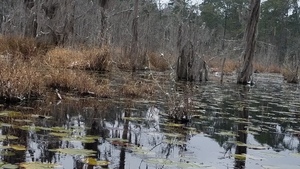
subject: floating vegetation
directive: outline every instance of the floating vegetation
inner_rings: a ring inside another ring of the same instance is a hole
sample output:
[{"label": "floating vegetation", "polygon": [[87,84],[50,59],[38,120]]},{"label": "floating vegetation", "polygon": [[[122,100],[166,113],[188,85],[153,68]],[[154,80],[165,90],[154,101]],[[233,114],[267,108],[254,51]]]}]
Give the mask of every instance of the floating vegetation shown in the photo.
[{"label": "floating vegetation", "polygon": [[0,164],[0,168],[3,169],[17,169],[20,167],[18,165],[10,164],[2,164],[1,166]]},{"label": "floating vegetation", "polygon": [[200,164],[193,162],[189,162],[181,161],[179,162],[166,159],[154,158],[150,158],[146,160],[147,163],[155,165],[165,166],[169,167],[173,167],[177,166],[175,167],[186,168],[190,168],[194,169],[199,168],[211,168],[212,166]]},{"label": "floating vegetation", "polygon": [[246,147],[250,149],[259,150],[265,150],[268,148],[266,147],[257,145],[247,144],[241,142],[237,142],[236,145],[239,146]]},{"label": "floating vegetation", "polygon": [[32,114],[31,117],[36,118],[46,119],[50,119],[51,117],[52,116],[48,116],[36,114]]},{"label": "floating vegetation", "polygon": [[14,118],[22,116],[22,113],[21,112],[11,111],[1,111],[0,114],[0,118],[2,116],[3,117],[7,117]]},{"label": "floating vegetation", "polygon": [[84,163],[94,166],[100,166],[105,168],[109,166],[108,165],[111,163],[109,161],[101,160],[97,160],[96,158],[88,157],[89,158],[85,158],[81,161]]},{"label": "floating vegetation", "polygon": [[65,137],[69,136],[69,133],[59,132],[51,132],[47,134],[58,137]]},{"label": "floating vegetation", "polygon": [[[82,137],[66,137],[60,138],[64,141],[75,142],[90,143],[93,143],[97,141],[97,140],[101,138],[97,136],[84,136]],[[67,133],[62,133],[65,134]]]},{"label": "floating vegetation", "polygon": [[18,137],[10,135],[0,135],[0,141],[9,140],[14,140],[18,139]]},{"label": "floating vegetation", "polygon": [[57,168],[62,168],[62,166],[58,164],[45,163],[37,162],[23,162],[25,163],[21,163],[20,166],[21,168],[28,169],[45,169],[54,168],[52,169]]},{"label": "floating vegetation", "polygon": [[185,124],[171,123],[160,123],[160,125],[161,125],[169,127],[183,127],[184,125]]},{"label": "floating vegetation", "polygon": [[18,128],[25,131],[38,131],[40,130],[33,125],[31,126],[27,125],[23,125],[25,126],[19,126]]},{"label": "floating vegetation", "polygon": [[92,150],[84,149],[79,149],[63,148],[64,149],[58,148],[60,149],[52,149],[51,151],[57,152],[65,154],[73,155],[78,156],[94,156],[97,152]]},{"label": "floating vegetation", "polygon": [[16,155],[15,153],[10,150],[4,150],[6,151],[1,151],[0,154],[2,156],[8,156],[8,157]]},{"label": "floating vegetation", "polygon": [[232,132],[233,131],[220,131],[222,132],[218,132],[214,133],[214,134],[222,136],[231,136],[238,137],[238,135],[237,134]]},{"label": "floating vegetation", "polygon": [[24,151],[28,149],[24,146],[22,145],[21,145],[11,145],[10,147],[15,150],[20,151]]},{"label": "floating vegetation", "polygon": [[178,133],[163,133],[165,136],[170,137],[177,138],[181,138],[186,137],[182,134]]},{"label": "floating vegetation", "polygon": [[233,154],[232,156],[236,159],[243,161],[245,161],[247,156],[247,154]]},{"label": "floating vegetation", "polygon": [[155,156],[156,153],[150,150],[149,148],[137,146],[133,146],[129,148],[132,152],[138,155]]}]

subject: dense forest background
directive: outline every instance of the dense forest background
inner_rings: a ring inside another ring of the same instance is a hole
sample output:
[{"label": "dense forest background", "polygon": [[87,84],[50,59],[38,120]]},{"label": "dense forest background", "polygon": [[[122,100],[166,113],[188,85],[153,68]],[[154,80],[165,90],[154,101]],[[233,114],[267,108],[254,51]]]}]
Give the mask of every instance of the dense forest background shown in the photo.
[{"label": "dense forest background", "polygon": [[[95,46],[109,46],[115,53],[121,57],[132,54],[132,48],[137,48],[139,57],[152,53],[162,53],[170,58],[177,55],[182,46],[188,41],[192,42],[196,53],[201,56],[208,58],[224,56],[235,59],[239,58],[243,50],[243,39],[249,8],[249,0],[204,0],[200,2],[185,0],[171,0],[166,3],[162,3],[158,0],[91,0],[87,1],[75,0],[67,0],[63,1],[57,0],[25,0],[21,1],[13,0],[0,0],[0,30],[3,35],[14,35],[28,37],[33,37],[39,42],[50,44],[66,46],[88,45]],[[300,54],[300,0],[267,0],[262,2],[258,30],[258,39],[255,56],[255,60],[267,65],[271,64],[282,65],[287,60],[298,59]]]}]

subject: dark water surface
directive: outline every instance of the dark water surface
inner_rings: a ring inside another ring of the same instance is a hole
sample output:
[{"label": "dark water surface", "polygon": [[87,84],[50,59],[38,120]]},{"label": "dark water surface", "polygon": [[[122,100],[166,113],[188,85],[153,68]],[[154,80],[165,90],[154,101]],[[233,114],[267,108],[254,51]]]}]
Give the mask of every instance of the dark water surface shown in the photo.
[{"label": "dark water surface", "polygon": [[[64,100],[58,103],[50,99],[36,102],[33,109],[22,109],[21,113],[4,111],[0,113],[1,125],[1,160],[3,164],[12,164],[25,166],[32,162],[55,163],[54,168],[106,168],[132,169],[181,168],[215,168],[219,169],[242,168],[252,169],[259,168],[275,169],[280,168],[300,168],[300,126],[299,122],[300,114],[300,90],[298,85],[286,84],[279,75],[265,74],[256,74],[256,85],[252,87],[236,85],[234,78],[229,78],[227,83],[221,85],[217,82],[209,82],[205,84],[196,84],[176,83],[170,79],[170,74],[166,73],[149,72],[136,77],[141,81],[141,85],[155,81],[158,88],[153,96],[141,98],[106,98],[100,99],[88,98],[74,99],[66,95]],[[174,117],[178,114],[184,114],[191,121],[181,120],[180,118],[176,121],[168,119],[166,114],[170,114]],[[119,86],[118,78],[113,77],[112,86]],[[26,168],[42,168],[42,166],[28,166]],[[6,135],[17,136],[16,140]]]}]

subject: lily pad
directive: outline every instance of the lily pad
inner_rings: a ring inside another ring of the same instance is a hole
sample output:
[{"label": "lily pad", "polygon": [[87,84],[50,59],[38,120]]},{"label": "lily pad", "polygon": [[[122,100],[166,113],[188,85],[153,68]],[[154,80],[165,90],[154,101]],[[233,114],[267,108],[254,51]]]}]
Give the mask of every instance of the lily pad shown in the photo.
[{"label": "lily pad", "polygon": [[22,145],[11,145],[10,147],[15,150],[20,151],[25,151],[26,149],[26,147]]},{"label": "lily pad", "polygon": [[233,156],[234,158],[242,161],[246,160],[246,154],[233,154]]},{"label": "lily pad", "polygon": [[35,168],[42,169],[57,168],[61,168],[62,166],[58,164],[45,163],[35,162],[23,162],[25,163],[21,163],[20,166],[21,168],[30,169]]},{"label": "lily pad", "polygon": [[0,114],[0,116],[5,117],[11,117],[12,118],[22,116],[22,113],[21,112],[13,111],[1,111]]},{"label": "lily pad", "polygon": [[101,160],[100,161],[94,158],[90,157],[83,159],[82,162],[90,165],[96,166],[107,167],[110,163],[109,161]]},{"label": "lily pad", "polygon": [[6,139],[10,140],[14,140],[18,139],[18,137],[10,135],[0,135],[0,141],[2,141]]},{"label": "lily pad", "polygon": [[66,133],[52,132],[51,132],[50,131],[49,135],[60,137],[66,137],[70,134]]},{"label": "lily pad", "polygon": [[231,131],[222,131],[220,132],[215,133],[216,135],[227,136],[235,136],[233,137],[239,136]]},{"label": "lily pad", "polygon": [[17,165],[9,164],[5,164],[1,166],[1,169],[3,168],[4,169],[16,169],[20,167]]},{"label": "lily pad", "polygon": [[92,150],[82,149],[74,149],[67,148],[63,149],[55,149],[50,151],[54,151],[66,154],[72,155],[87,156],[94,156],[97,152]]}]

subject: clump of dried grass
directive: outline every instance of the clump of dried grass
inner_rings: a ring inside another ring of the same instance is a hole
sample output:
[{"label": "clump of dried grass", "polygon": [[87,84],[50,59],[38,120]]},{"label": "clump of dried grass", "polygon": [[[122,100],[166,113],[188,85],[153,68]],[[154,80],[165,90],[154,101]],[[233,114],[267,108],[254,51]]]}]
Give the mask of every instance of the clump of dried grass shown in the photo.
[{"label": "clump of dried grass", "polygon": [[85,69],[102,71],[106,71],[110,69],[111,59],[109,49],[106,47],[100,49],[96,48],[92,48],[80,50],[76,50],[72,49],[57,47],[47,53],[45,58],[45,62],[49,65],[60,68],[72,68]]},{"label": "clump of dried grass", "polygon": [[294,83],[298,84],[299,82],[299,80],[298,73],[299,75],[298,68],[297,66],[296,70],[292,70],[286,67],[284,67],[281,72],[284,78],[284,80],[285,80],[289,83]]},{"label": "clump of dried grass", "polygon": [[76,92],[79,94],[92,94],[96,96],[101,96],[105,97],[109,96],[112,92],[108,81],[104,81],[98,82],[96,77],[91,74],[91,72],[80,71],[79,69],[104,70],[109,70],[110,66],[110,53],[108,48],[86,48],[78,50],[57,47],[45,52],[49,47],[38,44],[32,38],[8,37],[0,37],[0,98],[25,97],[27,98],[31,96],[40,96],[47,91],[49,87],[62,89],[66,91]]},{"label": "clump of dried grass", "polygon": [[[231,74],[238,69],[239,65],[239,62],[233,59],[231,59],[227,58],[224,65],[223,73],[226,74]],[[221,72],[222,66],[223,58],[216,58],[214,59],[213,59],[208,62],[208,66],[210,67],[213,72]]]},{"label": "clump of dried grass", "polygon": [[272,64],[268,66],[267,71],[267,72],[272,73],[281,73],[281,67],[277,65],[273,64]]},{"label": "clump of dried grass", "polygon": [[38,96],[45,92],[44,81],[44,76],[34,67],[33,67],[29,64],[24,63],[19,61],[17,61],[12,64],[8,62],[1,60],[3,61],[0,61],[1,66],[0,69],[0,90],[1,88],[0,95],[2,97],[10,98],[17,97],[25,97]]},{"label": "clump of dried grass", "polygon": [[119,93],[123,94],[125,96],[135,97],[148,96],[154,93],[155,88],[153,84],[149,83],[147,83],[140,81],[136,81],[132,80],[134,81],[127,81],[121,86],[120,91]]},{"label": "clump of dried grass", "polygon": [[42,44],[38,44],[34,39],[34,38],[23,37],[11,36],[0,36],[0,54],[3,55],[11,57],[11,59],[18,59],[29,60],[40,55],[45,53],[45,51],[47,51],[49,46],[44,45]]},{"label": "clump of dried grass", "polygon": [[78,94],[82,95],[86,94],[93,93],[98,96],[108,96],[110,92],[109,85],[108,83],[104,83],[100,84],[98,83],[97,78],[86,72],[67,69],[53,69],[49,74],[46,79],[47,83],[47,86],[54,88],[57,88],[61,90],[68,91],[74,91],[78,92]]},{"label": "clump of dried grass", "polygon": [[163,54],[159,54],[152,52],[151,52],[148,54],[150,66],[151,69],[158,69],[156,70],[164,71],[169,69],[169,65],[166,59],[165,59]]}]

